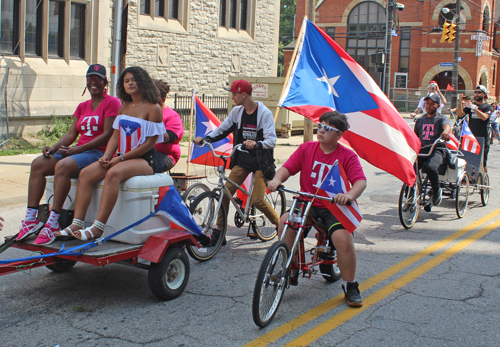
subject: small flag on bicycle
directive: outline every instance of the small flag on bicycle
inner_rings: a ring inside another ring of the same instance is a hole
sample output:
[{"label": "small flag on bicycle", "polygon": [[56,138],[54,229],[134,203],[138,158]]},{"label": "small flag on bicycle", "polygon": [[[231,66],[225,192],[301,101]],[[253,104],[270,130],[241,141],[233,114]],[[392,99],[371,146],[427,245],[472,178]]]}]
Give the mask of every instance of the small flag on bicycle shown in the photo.
[{"label": "small flag on bicycle", "polygon": [[[332,198],[339,194],[346,194],[350,189],[349,182],[345,173],[341,165],[336,161],[323,181],[318,191],[318,195]],[[362,216],[356,201],[352,201],[350,206],[341,206],[334,203],[323,202],[329,211],[333,214],[342,225],[347,230],[351,233],[358,227],[363,217]]]},{"label": "small flag on bicycle", "polygon": [[450,139],[451,140],[447,141],[446,146],[450,149],[454,150],[458,150],[460,145],[460,141],[451,133],[450,134]]},{"label": "small flag on bicycle", "polygon": [[[207,134],[216,129],[221,123],[221,122],[213,112],[195,95],[196,126],[196,130],[195,137],[200,137],[204,138]],[[209,166],[216,166],[221,165],[222,161],[218,158],[213,156],[210,148],[206,147],[193,146],[190,162],[195,164],[199,164]],[[230,153],[233,147],[233,135],[231,134],[228,137],[212,144],[217,155],[226,153]],[[229,168],[230,160],[227,160],[227,168]]]},{"label": "small flag on bicycle", "polygon": [[472,133],[466,121],[464,119],[462,128],[461,141],[462,145],[461,148],[466,151],[477,154],[480,154],[481,150],[481,147],[479,143],[475,137]]}]

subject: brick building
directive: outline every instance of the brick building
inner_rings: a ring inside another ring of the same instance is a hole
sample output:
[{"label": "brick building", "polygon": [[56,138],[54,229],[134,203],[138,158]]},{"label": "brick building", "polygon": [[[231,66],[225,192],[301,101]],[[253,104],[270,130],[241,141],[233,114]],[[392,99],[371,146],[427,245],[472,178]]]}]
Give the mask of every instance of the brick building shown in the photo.
[{"label": "brick building", "polygon": [[[392,35],[391,88],[394,88],[395,74],[400,74],[407,82],[407,90],[424,90],[431,80],[437,81],[441,89],[445,90],[448,84],[452,84],[452,64],[454,57],[454,43],[441,43],[441,32],[437,32],[435,28],[442,28],[445,20],[451,21],[455,17],[456,2],[452,0],[398,0],[397,2],[404,5],[404,11],[394,11],[397,37]],[[371,54],[380,51],[385,51],[386,1],[378,0],[371,1],[359,0],[320,0],[317,4],[315,14],[315,23],[328,34],[361,65],[365,68],[379,85],[382,85],[384,67],[376,65],[371,59]],[[459,90],[472,90],[478,84],[484,84],[490,92],[489,98],[498,98],[500,91],[498,79],[498,65],[500,58],[500,38],[494,34],[500,33],[499,19],[500,7],[495,0],[478,0],[466,1],[462,0],[460,15],[460,37]],[[297,0],[296,21],[296,36],[298,35],[303,18],[306,12],[307,0]],[[480,56],[476,56],[477,41],[471,37],[479,34],[488,36],[488,40],[483,42]],[[285,51],[285,70],[292,56],[294,42]]]}]

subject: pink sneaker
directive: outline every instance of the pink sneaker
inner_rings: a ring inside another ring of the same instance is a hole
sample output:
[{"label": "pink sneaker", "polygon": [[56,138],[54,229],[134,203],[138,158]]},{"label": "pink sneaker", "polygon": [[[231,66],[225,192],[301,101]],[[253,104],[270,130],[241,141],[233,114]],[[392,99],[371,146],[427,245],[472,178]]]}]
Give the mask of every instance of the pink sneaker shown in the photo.
[{"label": "pink sneaker", "polygon": [[56,238],[54,234],[56,232],[60,231],[60,227],[59,224],[54,228],[47,224],[46,223],[44,227],[41,231],[36,239],[35,238],[34,244],[40,245],[49,244],[53,243],[54,242]]},{"label": "pink sneaker", "polygon": [[39,230],[43,227],[43,223],[41,222],[37,219],[33,220],[35,221],[29,221],[23,220],[20,229],[20,231],[17,237],[17,240],[22,240],[27,237],[33,234]]}]

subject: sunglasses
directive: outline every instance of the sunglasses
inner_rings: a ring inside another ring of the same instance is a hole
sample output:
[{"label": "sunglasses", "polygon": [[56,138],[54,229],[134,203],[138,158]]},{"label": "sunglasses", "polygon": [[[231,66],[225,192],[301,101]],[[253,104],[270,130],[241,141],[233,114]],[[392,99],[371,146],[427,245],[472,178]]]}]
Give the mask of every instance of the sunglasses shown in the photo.
[{"label": "sunglasses", "polygon": [[334,130],[338,132],[341,131],[336,128],[331,126],[325,125],[324,125],[321,123],[317,123],[317,128],[318,130],[322,130],[326,132],[327,133],[331,131],[332,130]]},{"label": "sunglasses", "polygon": [[481,94],[484,92],[480,91],[476,91],[473,93],[477,94]]},{"label": "sunglasses", "polygon": [[105,80],[101,77],[96,75],[86,76],[87,82],[97,81],[95,82],[102,82]]}]

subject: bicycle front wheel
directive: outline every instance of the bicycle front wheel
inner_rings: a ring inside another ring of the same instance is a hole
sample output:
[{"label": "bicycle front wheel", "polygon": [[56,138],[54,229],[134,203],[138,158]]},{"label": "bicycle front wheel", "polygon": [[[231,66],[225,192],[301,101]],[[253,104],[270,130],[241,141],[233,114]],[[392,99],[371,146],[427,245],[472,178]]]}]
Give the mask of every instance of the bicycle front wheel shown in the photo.
[{"label": "bicycle front wheel", "polygon": [[461,218],[464,216],[468,206],[469,194],[469,177],[467,173],[465,173],[462,178],[458,183],[456,189],[455,198],[456,198],[455,202],[456,212],[458,217]]},{"label": "bicycle front wheel", "polygon": [[419,187],[417,180],[413,186],[409,186],[405,184],[402,186],[399,198],[399,207],[398,205],[399,218],[401,223],[405,229],[409,229],[413,227],[417,220],[419,214],[420,208]]},{"label": "bicycle front wheel", "polygon": [[255,324],[261,327],[267,326],[271,321],[276,313],[285,290],[287,278],[287,270],[286,265],[289,255],[288,247],[284,241],[277,241],[268,250],[260,268],[255,286],[253,295],[252,312]]},{"label": "bicycle front wheel", "polygon": [[[257,237],[264,242],[273,239],[277,234],[277,230],[275,225],[261,212],[252,204],[251,215],[251,222],[252,228]],[[264,196],[265,199],[278,214],[281,217],[285,213],[286,207],[286,197],[284,191],[276,191],[274,192],[270,192]]]},{"label": "bicycle front wheel", "polygon": [[187,250],[190,256],[196,260],[202,262],[211,259],[219,250],[225,238],[227,226],[227,214],[223,205],[221,205],[222,217],[222,230],[217,230],[217,216],[216,211],[219,199],[219,194],[215,192],[211,191],[199,195],[193,202],[190,207],[190,211],[195,221],[200,227],[203,233],[210,236],[212,240],[211,244],[209,246],[200,248],[190,245],[186,247]]}]

